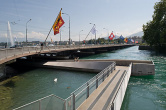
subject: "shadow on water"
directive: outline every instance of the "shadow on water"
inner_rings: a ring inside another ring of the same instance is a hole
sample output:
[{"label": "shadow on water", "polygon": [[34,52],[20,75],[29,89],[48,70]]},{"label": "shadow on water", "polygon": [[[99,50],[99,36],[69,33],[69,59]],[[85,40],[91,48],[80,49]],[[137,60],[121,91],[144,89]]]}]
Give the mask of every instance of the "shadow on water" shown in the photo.
[{"label": "shadow on water", "polygon": [[3,86],[8,87],[14,88],[15,86],[15,82],[11,80],[7,82],[8,83],[3,84]]}]

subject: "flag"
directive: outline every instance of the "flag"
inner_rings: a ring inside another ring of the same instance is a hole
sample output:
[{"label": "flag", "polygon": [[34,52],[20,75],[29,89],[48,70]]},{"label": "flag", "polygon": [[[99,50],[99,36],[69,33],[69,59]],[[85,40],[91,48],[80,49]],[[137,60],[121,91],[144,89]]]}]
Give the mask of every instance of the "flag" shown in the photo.
[{"label": "flag", "polygon": [[138,41],[135,41],[135,43],[138,43]]},{"label": "flag", "polygon": [[121,34],[120,39],[124,40],[125,39]]},{"label": "flag", "polygon": [[131,42],[134,43],[134,41],[135,40],[131,39]]},{"label": "flag", "polygon": [[113,33],[114,32],[112,32],[109,37],[110,41],[111,40],[115,37]]},{"label": "flag", "polygon": [[60,27],[65,23],[63,19],[62,20],[61,12],[62,8],[59,13],[57,18],[52,27],[54,31],[54,35],[58,34],[59,32]]},{"label": "flag", "polygon": [[129,41],[131,41],[130,37],[128,40]]},{"label": "flag", "polygon": [[15,37],[15,43],[17,41],[17,37]]},{"label": "flag", "polygon": [[128,41],[127,36],[124,40],[127,44]]},{"label": "flag", "polygon": [[96,33],[96,30],[94,26],[93,26],[91,30],[91,33],[94,34]]}]

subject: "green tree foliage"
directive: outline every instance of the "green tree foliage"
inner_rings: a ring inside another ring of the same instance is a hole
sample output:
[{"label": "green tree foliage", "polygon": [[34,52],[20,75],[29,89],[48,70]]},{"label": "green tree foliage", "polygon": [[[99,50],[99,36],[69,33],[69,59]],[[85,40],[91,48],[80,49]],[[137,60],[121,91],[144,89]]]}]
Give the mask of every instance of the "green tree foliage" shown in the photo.
[{"label": "green tree foliage", "polygon": [[146,42],[152,46],[156,46],[159,47],[163,44],[166,44],[166,0],[161,0],[161,1],[156,3],[154,7],[154,13],[152,17],[152,21],[147,22],[147,24],[145,25],[143,25],[143,30],[144,34],[143,38]]}]

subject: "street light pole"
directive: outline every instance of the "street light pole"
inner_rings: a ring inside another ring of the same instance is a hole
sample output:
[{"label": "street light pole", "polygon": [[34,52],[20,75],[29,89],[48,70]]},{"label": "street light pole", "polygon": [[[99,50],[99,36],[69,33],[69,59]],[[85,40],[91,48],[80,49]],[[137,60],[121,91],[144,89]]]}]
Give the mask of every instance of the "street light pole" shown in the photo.
[{"label": "street light pole", "polygon": [[65,27],[64,25],[60,30],[60,46],[61,44],[61,32],[63,27]]},{"label": "street light pole", "polygon": [[30,19],[29,19],[26,24],[26,47],[27,45],[27,23],[32,20]]},{"label": "street light pole", "polygon": [[[95,44],[96,44],[96,31],[95,31]],[[92,23],[89,23],[94,25],[93,27],[96,28],[96,25]],[[95,30],[97,30],[95,29]]]},{"label": "street light pole", "polygon": [[[109,37],[109,30],[105,28],[102,28],[108,31],[108,37]],[[108,40],[108,44],[109,44],[109,40]],[[108,39],[110,39],[108,38]]]},{"label": "street light pole", "polygon": [[61,13],[67,15],[69,18],[69,47],[70,45],[70,18],[69,14],[63,13]]},{"label": "street light pole", "polygon": [[83,30],[82,29],[79,33],[79,47],[80,45],[80,34]]}]

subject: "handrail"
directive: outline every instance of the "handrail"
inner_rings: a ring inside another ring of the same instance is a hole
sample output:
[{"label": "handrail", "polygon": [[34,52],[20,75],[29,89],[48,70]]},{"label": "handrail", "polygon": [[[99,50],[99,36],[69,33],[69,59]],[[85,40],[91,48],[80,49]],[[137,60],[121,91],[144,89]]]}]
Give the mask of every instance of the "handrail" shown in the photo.
[{"label": "handrail", "polygon": [[[108,77],[106,73],[108,72],[112,72],[112,69],[116,69],[115,68],[116,63],[114,61],[112,64],[107,67],[103,70],[88,81],[84,84],[74,91],[73,91],[69,97],[65,99],[63,99],[57,96],[52,94],[43,98],[37,100],[24,105],[14,109],[12,110],[18,110],[28,106],[34,103],[39,102],[39,107],[40,105],[40,101],[41,101],[49,97],[52,97],[53,96],[59,99],[64,102],[64,105],[62,105],[66,108],[64,109],[67,110],[67,103],[66,103],[69,98],[70,100],[68,101],[72,102],[73,94],[78,91],[79,91],[75,96],[76,98],[80,93],[81,95],[81,92],[85,90],[86,88],[87,90],[87,86],[80,91],[79,90],[81,89],[79,88],[82,88],[86,83],[87,85],[87,82],[92,82],[88,84],[90,85],[88,86],[90,86],[97,80],[102,77],[103,77],[104,73],[106,77]],[[71,106],[75,106],[72,104],[71,102]],[[95,77],[98,76],[97,78]]]},{"label": "handrail", "polygon": [[111,107],[114,103],[116,99],[118,94],[119,94],[119,90],[121,89],[121,86],[124,81],[124,80],[126,77],[128,72],[131,71],[132,63],[129,65],[129,68],[127,72],[126,69],[123,73],[125,72],[126,73],[121,81],[116,93],[112,101],[112,103],[111,101],[107,108],[107,110],[110,110]]},{"label": "handrail", "polygon": [[[112,69],[116,70],[115,69],[115,67],[116,63],[114,61],[113,63],[104,69],[99,73],[92,78],[77,89],[71,93],[71,95],[65,100],[67,100],[72,97],[73,97],[72,99],[73,105],[72,103],[73,110],[78,108],[75,106],[75,103],[77,103],[75,100],[76,96],[77,97],[81,98],[82,96],[79,97],[80,94],[85,92],[82,91],[88,90],[84,93],[86,94],[86,98],[88,98],[90,94],[89,95],[90,89],[90,87],[92,87],[96,85],[97,85],[95,89],[91,91],[91,93],[98,88],[98,87],[101,83],[99,85],[98,79],[101,79],[99,78],[104,79],[101,81],[103,81],[107,78],[104,78],[109,76],[108,73],[109,75],[111,71],[111,73],[113,72]],[[80,106],[80,105],[81,104],[77,105]],[[93,83],[96,82],[95,84]]]}]

